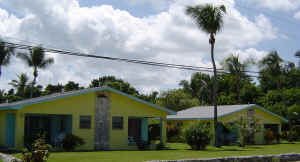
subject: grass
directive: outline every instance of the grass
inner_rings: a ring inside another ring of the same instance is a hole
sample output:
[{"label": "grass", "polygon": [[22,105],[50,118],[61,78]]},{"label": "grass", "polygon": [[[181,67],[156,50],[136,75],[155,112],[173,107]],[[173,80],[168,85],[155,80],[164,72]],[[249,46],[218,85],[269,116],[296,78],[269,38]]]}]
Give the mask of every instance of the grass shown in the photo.
[{"label": "grass", "polygon": [[[88,152],[71,152],[51,153],[49,162],[90,162],[94,161],[109,162],[141,162],[149,160],[167,160],[186,159],[207,158],[220,157],[237,156],[260,155],[272,154],[295,153],[300,153],[300,142],[293,144],[288,143],[272,145],[262,145],[248,146],[244,148],[241,148],[237,146],[224,146],[220,148],[217,148],[210,146],[204,151],[198,151],[190,150],[189,146],[185,144],[177,143],[169,143],[168,146],[171,150],[147,151],[110,151]],[[20,158],[21,154],[15,154],[13,155]]]},{"label": "grass", "polygon": [[2,158],[0,156],[0,162],[3,162]]}]

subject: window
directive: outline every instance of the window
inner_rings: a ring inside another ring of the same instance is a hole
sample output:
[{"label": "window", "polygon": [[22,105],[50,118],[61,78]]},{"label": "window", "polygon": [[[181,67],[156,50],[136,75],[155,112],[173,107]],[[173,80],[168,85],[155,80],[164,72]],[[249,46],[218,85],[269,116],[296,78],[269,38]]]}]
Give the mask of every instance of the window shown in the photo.
[{"label": "window", "polygon": [[112,117],[112,129],[123,129],[123,117]]},{"label": "window", "polygon": [[91,116],[80,116],[80,129],[90,129],[91,127]]}]

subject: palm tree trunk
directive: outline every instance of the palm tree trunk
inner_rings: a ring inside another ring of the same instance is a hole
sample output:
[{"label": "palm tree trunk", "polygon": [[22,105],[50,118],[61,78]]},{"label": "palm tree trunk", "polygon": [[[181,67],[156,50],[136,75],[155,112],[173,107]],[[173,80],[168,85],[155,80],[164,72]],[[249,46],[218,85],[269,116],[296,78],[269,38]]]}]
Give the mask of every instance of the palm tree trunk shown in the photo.
[{"label": "palm tree trunk", "polygon": [[33,74],[34,75],[34,79],[31,86],[30,98],[33,98],[33,94],[34,86],[36,82],[36,79],[38,75],[37,69],[35,66]]},{"label": "palm tree trunk", "polygon": [[215,136],[215,146],[218,147],[219,147],[218,140],[217,123],[218,125],[217,114],[217,86],[216,88],[217,81],[217,77],[216,79],[217,75],[216,66],[214,58],[214,49],[215,39],[213,34],[210,34],[211,53],[211,57],[213,66],[214,77],[213,78],[213,96],[214,112],[214,128],[215,134],[214,132]]},{"label": "palm tree trunk", "polygon": [[240,89],[240,78],[238,75],[237,86],[237,92],[238,104],[241,104]]}]

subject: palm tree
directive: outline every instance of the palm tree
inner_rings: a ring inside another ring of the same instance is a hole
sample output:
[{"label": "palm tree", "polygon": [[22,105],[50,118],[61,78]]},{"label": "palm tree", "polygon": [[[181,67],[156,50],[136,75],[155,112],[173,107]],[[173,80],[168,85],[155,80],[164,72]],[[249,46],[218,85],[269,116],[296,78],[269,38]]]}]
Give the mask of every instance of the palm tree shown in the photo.
[{"label": "palm tree", "polygon": [[24,73],[21,74],[17,76],[18,78],[18,80],[13,80],[8,84],[11,85],[17,90],[17,94],[22,97],[24,97],[25,88],[27,85],[28,80],[29,80],[28,76]]},{"label": "palm tree", "polygon": [[[283,69],[282,65],[283,59],[279,56],[277,51],[271,51],[269,54],[260,61],[259,62],[259,66],[263,72],[267,73],[273,80],[276,80],[276,85],[278,90],[279,89],[283,103],[286,108],[286,115],[288,115],[288,108],[286,105],[286,100],[282,90],[281,81],[282,79]],[[291,124],[290,121],[289,123]]]},{"label": "palm tree", "polygon": [[1,40],[0,41],[0,78],[2,74],[2,66],[6,66],[10,63],[10,59],[13,54],[14,56],[14,48],[7,45],[7,43],[6,43]]},{"label": "palm tree", "polygon": [[280,89],[281,89],[281,82],[282,68],[281,64],[283,61],[278,54],[277,51],[271,51],[269,54],[260,61],[259,62],[259,66],[261,70],[269,74],[272,78],[276,79],[277,88]]},{"label": "palm tree", "polygon": [[247,74],[245,73],[248,68],[250,64],[254,64],[254,61],[251,59],[249,59],[243,62],[240,61],[239,56],[240,55],[233,55],[232,53],[232,55],[225,59],[223,63],[222,61],[222,65],[225,70],[229,71],[230,75],[232,75],[233,79],[234,79],[236,88],[237,98],[239,105],[241,102],[240,93],[241,81],[244,79],[248,78]]},{"label": "palm tree", "polygon": [[223,17],[226,12],[226,9],[224,5],[223,5],[216,7],[210,4],[205,4],[207,5],[188,6],[186,9],[186,14],[192,17],[195,22],[200,29],[206,33],[210,35],[209,43],[211,46],[211,56],[213,67],[214,74],[213,85],[213,92],[214,114],[214,118],[215,140],[215,146],[219,146],[217,142],[217,123],[218,125],[217,116],[217,91],[216,86],[217,82],[216,75],[217,75],[216,66],[214,58],[214,54],[215,36],[223,27]]},{"label": "palm tree", "polygon": [[28,66],[33,68],[33,74],[34,78],[31,87],[31,91],[30,96],[32,99],[34,85],[36,84],[36,80],[38,76],[38,69],[45,69],[50,65],[54,63],[54,59],[52,58],[47,58],[45,57],[45,53],[43,49],[43,48],[38,46],[31,49],[29,49],[29,55],[25,53],[19,53],[18,56],[20,58],[26,62]]}]

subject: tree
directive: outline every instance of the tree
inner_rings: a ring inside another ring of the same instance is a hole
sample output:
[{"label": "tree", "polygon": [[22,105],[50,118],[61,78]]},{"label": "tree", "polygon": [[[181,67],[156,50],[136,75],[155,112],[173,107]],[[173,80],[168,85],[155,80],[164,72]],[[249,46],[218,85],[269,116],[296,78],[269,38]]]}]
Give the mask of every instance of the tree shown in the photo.
[{"label": "tree", "polygon": [[14,49],[13,47],[9,47],[6,43],[1,40],[0,41],[0,78],[2,74],[2,66],[6,66],[9,65],[10,61],[12,55],[14,55]]},{"label": "tree", "polygon": [[203,105],[211,104],[212,96],[212,81],[211,77],[207,74],[206,74],[198,72],[196,73],[194,73],[191,78],[190,81],[184,80],[182,80],[179,84],[183,89],[184,92],[192,95],[192,97],[194,97],[198,98],[200,104]]},{"label": "tree", "polygon": [[43,95],[47,95],[55,93],[59,93],[62,92],[63,88],[64,90],[64,86],[58,83],[57,85],[48,84],[45,89],[43,93]]},{"label": "tree", "polygon": [[[272,87],[267,87],[267,89],[281,89],[281,83],[282,71],[282,67],[281,65],[283,61],[278,54],[277,51],[272,51],[260,61],[259,62],[260,74],[262,79],[260,79],[261,82],[266,82],[275,81],[275,86],[273,85],[269,85]],[[263,79],[267,79],[265,80],[261,80]],[[261,85],[263,84],[265,83],[261,83]]]},{"label": "tree", "polygon": [[119,79],[113,76],[102,76],[104,77],[100,77],[97,79],[93,79],[89,87],[91,88],[96,87],[100,87],[107,86],[112,88],[123,92],[127,94],[135,96],[139,96],[139,92],[132,86],[127,82],[121,79]]},{"label": "tree", "polygon": [[[225,12],[226,14],[226,9],[224,5],[223,5],[216,7],[212,5],[208,4],[204,5],[198,5],[194,7],[190,6],[189,5],[186,9],[186,14],[191,16],[194,20],[199,28],[206,33],[210,35],[209,43],[211,46],[211,56],[213,67],[214,74],[213,83],[213,93],[214,113],[214,122],[215,132],[218,132],[217,131],[217,92],[216,86],[217,82],[217,75],[216,66],[214,58],[214,53],[215,37],[218,31],[219,33],[223,27],[223,19]],[[217,137],[216,139],[217,134],[215,133],[215,145],[218,146],[217,141]]]},{"label": "tree", "polygon": [[13,80],[8,84],[14,87],[17,91],[17,93],[16,94],[21,97],[24,97],[25,92],[25,88],[27,85],[28,80],[29,80],[28,76],[24,73],[21,74],[17,76],[18,78],[18,80]]},{"label": "tree", "polygon": [[241,97],[240,93],[241,85],[241,81],[245,79],[249,78],[245,72],[251,63],[252,65],[253,63],[252,59],[251,61],[250,59],[244,62],[241,62],[238,55],[231,55],[222,62],[222,65],[225,70],[229,71],[230,75],[232,76],[234,80],[235,90],[237,94],[237,100],[240,105],[241,103]]},{"label": "tree", "polygon": [[288,113],[288,109],[286,103],[285,96],[284,96],[281,83],[283,79],[282,80],[283,74],[283,69],[282,65],[281,65],[283,61],[278,54],[277,51],[271,51],[270,53],[259,62],[259,66],[262,70],[262,72],[270,76],[271,78],[271,80],[275,80],[277,89],[281,90],[280,91],[281,97],[282,102],[283,100],[283,104],[286,108],[285,109],[287,115]]},{"label": "tree", "polygon": [[54,63],[54,59],[52,58],[46,58],[45,53],[45,52],[42,47],[38,46],[31,49],[29,49],[29,55],[25,53],[20,53],[19,52],[18,57],[25,61],[28,66],[33,68],[33,74],[34,78],[32,84],[32,89],[30,95],[31,99],[33,95],[33,90],[35,83],[36,85],[36,80],[38,76],[38,69],[46,69],[50,65]]},{"label": "tree", "polygon": [[80,88],[79,83],[75,83],[74,81],[69,81],[64,87],[64,91],[68,92],[69,91],[77,90],[81,89],[81,86]]},{"label": "tree", "polygon": [[157,104],[158,104],[167,108],[171,109],[175,111],[180,111],[184,109],[193,107],[194,106],[198,106],[199,104],[198,100],[194,98],[192,98],[189,94],[185,93],[182,89],[173,89],[162,93],[159,98],[157,102]]}]

